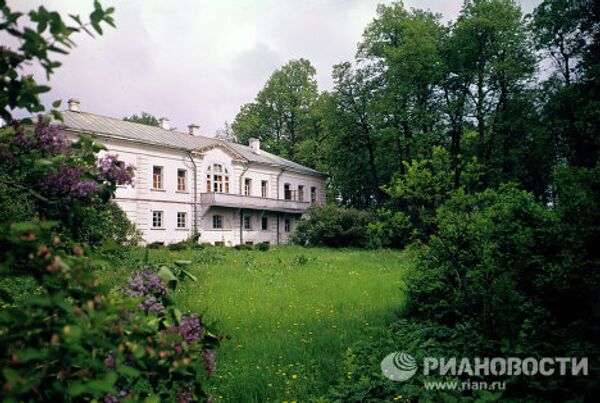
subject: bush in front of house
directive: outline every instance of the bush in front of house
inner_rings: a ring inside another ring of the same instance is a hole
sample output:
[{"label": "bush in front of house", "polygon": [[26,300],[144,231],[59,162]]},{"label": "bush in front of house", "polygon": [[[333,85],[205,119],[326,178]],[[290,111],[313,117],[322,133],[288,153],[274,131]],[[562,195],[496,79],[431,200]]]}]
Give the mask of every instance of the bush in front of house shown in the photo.
[{"label": "bush in front of house", "polygon": [[262,242],[256,245],[255,244],[255,249],[259,251],[268,251],[270,248],[270,244],[267,242]]},{"label": "bush in front of house", "polygon": [[313,206],[307,212],[307,216],[299,221],[296,230],[291,239],[293,243],[305,246],[318,246],[339,248],[342,247],[368,247],[370,243],[367,229],[370,222],[372,222],[374,217],[372,213],[355,209],[343,208],[332,205],[326,206]]},{"label": "bush in front of house", "polygon": [[156,272],[147,269],[132,276],[121,292],[107,292],[93,274],[96,269],[94,260],[86,257],[82,247],[66,245],[55,233],[56,223],[21,222],[3,226],[0,232],[0,269],[3,277],[17,279],[27,275],[35,282],[26,298],[13,298],[8,290],[2,290],[0,297],[5,308],[0,313],[0,365],[2,376],[3,398],[9,401],[101,400],[115,402],[127,399],[137,401],[155,397],[168,401],[190,402],[208,398],[203,388],[214,369],[217,339],[209,333],[196,314],[182,315],[169,297],[170,290]]},{"label": "bush in front of house", "polygon": [[[442,400],[473,399],[528,401],[538,400],[583,401],[598,394],[598,383],[585,376],[507,376],[506,391],[487,391],[423,390],[423,379],[418,376],[400,384],[390,382],[379,373],[379,364],[386,353],[402,350],[415,356],[462,357],[599,357],[600,313],[597,308],[600,301],[600,275],[597,243],[600,225],[600,164],[593,168],[559,167],[554,174],[554,185],[557,192],[554,207],[537,202],[533,195],[510,184],[472,194],[457,190],[437,209],[433,224],[437,230],[420,249],[417,266],[406,276],[407,304],[401,321],[390,327],[388,337],[351,346],[345,365],[353,380],[343,379],[332,390],[331,400],[348,401],[391,401],[400,396],[406,399]],[[589,374],[599,371],[598,364],[589,359]],[[453,380],[467,381],[466,376]],[[431,376],[427,381],[439,381]],[[474,378],[478,381],[494,379]]]},{"label": "bush in front of house", "polygon": [[133,186],[134,167],[124,165],[113,155],[97,156],[105,147],[93,142],[91,137],[82,135],[76,142],[70,142],[61,132],[61,126],[50,123],[50,118],[40,116],[36,124],[31,126],[14,125],[0,129],[0,189],[4,193],[0,198],[0,210],[7,213],[0,214],[1,222],[6,223],[32,219],[57,221],[56,231],[60,232],[63,240],[96,245],[110,238],[117,242],[135,244],[140,238],[134,227],[120,208],[110,201],[116,189],[117,183]]}]

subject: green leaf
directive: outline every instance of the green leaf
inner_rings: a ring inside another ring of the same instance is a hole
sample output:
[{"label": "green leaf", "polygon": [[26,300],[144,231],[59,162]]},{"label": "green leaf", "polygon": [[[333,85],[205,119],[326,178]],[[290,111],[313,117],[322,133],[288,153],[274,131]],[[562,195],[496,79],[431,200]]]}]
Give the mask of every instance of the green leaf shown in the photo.
[{"label": "green leaf", "polygon": [[176,286],[178,280],[171,270],[166,266],[161,266],[158,272],[158,277],[170,287],[174,289]]},{"label": "green leaf", "polygon": [[52,103],[52,107],[55,108],[61,107],[60,106],[62,102],[62,100],[56,100]]},{"label": "green leaf", "polygon": [[128,377],[138,377],[141,373],[136,369],[132,367],[125,365],[119,365],[117,368],[117,372],[121,375]]}]

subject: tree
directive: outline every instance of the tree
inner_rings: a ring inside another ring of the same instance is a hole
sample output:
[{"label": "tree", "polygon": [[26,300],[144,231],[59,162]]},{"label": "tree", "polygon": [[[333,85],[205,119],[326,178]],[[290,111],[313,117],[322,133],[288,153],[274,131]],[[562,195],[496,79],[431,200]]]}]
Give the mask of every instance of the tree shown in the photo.
[{"label": "tree", "polygon": [[280,69],[275,71],[268,80],[262,90],[258,93],[254,102],[242,106],[232,125],[233,130],[239,142],[246,143],[250,137],[260,138],[267,149],[282,156],[294,159],[297,145],[307,137],[310,130],[310,120],[311,106],[318,96],[317,83],[315,77],[316,71],[310,62],[305,59],[297,59],[289,62]]},{"label": "tree", "polygon": [[236,142],[237,138],[236,140],[235,134],[233,131],[232,126],[229,122],[225,121],[224,126],[216,131],[216,132],[215,138],[225,141],[232,142]]},{"label": "tree", "polygon": [[[112,15],[114,11],[113,7],[104,9],[98,0],[94,1],[94,9],[89,16],[89,21],[85,22],[78,15],[70,15],[71,24],[67,24],[58,12],[51,11],[42,6],[27,12],[27,21],[23,22],[23,13],[15,12],[6,4],[6,0],[0,0],[0,8],[3,18],[0,29],[3,33],[17,40],[19,44],[19,48],[0,47],[0,103],[2,107],[1,116],[5,121],[10,123],[13,118],[13,110],[21,108],[31,113],[38,113],[44,111],[44,106],[40,103],[39,95],[49,91],[50,87],[43,85],[38,85],[31,74],[24,73],[25,66],[32,64],[37,64],[41,66],[48,80],[61,63],[54,59],[57,54],[66,55],[75,45],[73,38],[74,34],[83,31],[93,37],[90,27],[99,35],[103,34],[102,23],[115,27]],[[59,102],[55,102],[53,106],[58,108]]]},{"label": "tree", "polygon": [[149,113],[144,112],[142,111],[140,115],[134,114],[129,117],[124,117],[123,120],[126,121],[143,124],[150,126],[154,126],[158,127],[160,125],[159,121],[156,117]]},{"label": "tree", "polygon": [[436,89],[441,77],[443,65],[439,49],[446,30],[440,23],[440,15],[418,10],[407,11],[400,1],[389,6],[380,4],[377,9],[377,16],[368,26],[363,35],[363,40],[358,46],[358,59],[376,64],[376,74],[380,79],[380,86],[376,100],[383,119],[379,126],[387,129],[382,133],[390,147],[385,149],[394,151],[395,157],[387,159],[388,165],[402,173],[404,169],[402,161],[430,155],[430,147],[439,141],[434,136],[440,119],[439,108],[439,97]]},{"label": "tree", "polygon": [[382,197],[380,186],[384,183],[380,176],[378,160],[381,133],[378,129],[379,110],[375,106],[374,97],[379,86],[379,82],[374,74],[375,69],[371,66],[356,69],[348,62],[334,66],[334,90],[332,94],[335,104],[335,111],[332,117],[335,121],[332,125],[333,133],[329,140],[331,153],[330,160],[332,172],[337,173],[342,199],[354,206],[362,208],[381,205]]},{"label": "tree", "polygon": [[570,85],[576,72],[587,42],[585,33],[582,27],[586,10],[583,6],[586,1],[560,0],[544,0],[533,12],[532,28],[536,41],[536,48],[543,51],[545,56],[551,60],[558,76],[566,85]]}]

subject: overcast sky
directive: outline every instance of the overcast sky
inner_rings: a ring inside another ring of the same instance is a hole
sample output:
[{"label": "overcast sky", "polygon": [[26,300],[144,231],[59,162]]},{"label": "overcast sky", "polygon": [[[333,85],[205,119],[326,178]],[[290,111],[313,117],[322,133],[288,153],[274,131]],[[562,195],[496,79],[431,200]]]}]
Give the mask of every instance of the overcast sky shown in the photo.
[{"label": "overcast sky", "polygon": [[[352,60],[364,29],[375,16],[377,3],[392,3],[380,0],[183,0],[171,1],[146,0],[103,1],[104,6],[114,5],[117,29],[107,28],[104,36],[92,39],[84,35],[77,36],[78,48],[63,60],[63,65],[51,79],[52,93],[43,99],[48,106],[52,100],[75,97],[81,100],[83,111],[120,118],[144,111],[171,119],[171,124],[184,132],[191,122],[200,123],[202,134],[212,136],[226,120],[231,122],[242,104],[252,101],[271,73],[290,59],[303,57],[309,59],[316,68],[319,87],[323,91],[332,87],[331,71],[333,64]],[[455,19],[463,0],[406,0],[405,5],[442,13],[446,21]],[[88,16],[92,7],[92,1],[62,0],[47,3],[47,8]],[[26,10],[43,2],[30,0],[8,1],[13,8]],[[524,11],[528,13],[539,0],[521,0]]]}]

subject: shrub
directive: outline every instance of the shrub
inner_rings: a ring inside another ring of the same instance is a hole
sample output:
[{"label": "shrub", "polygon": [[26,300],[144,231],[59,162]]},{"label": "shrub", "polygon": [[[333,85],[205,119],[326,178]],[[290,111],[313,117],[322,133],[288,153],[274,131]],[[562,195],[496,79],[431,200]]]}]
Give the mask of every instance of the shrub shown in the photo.
[{"label": "shrub", "polygon": [[171,251],[180,251],[188,249],[189,246],[187,242],[185,241],[180,241],[182,242],[172,243],[167,245],[167,249]]},{"label": "shrub", "polygon": [[[600,205],[597,188],[598,168],[592,169],[571,169],[558,173],[565,182],[559,181],[558,208],[551,208],[537,202],[532,195],[511,185],[503,185],[497,190],[489,189],[474,195],[458,192],[438,209],[435,220],[438,230],[423,249],[417,266],[408,279],[408,300],[407,313],[412,319],[433,321],[439,325],[453,328],[465,325],[477,329],[496,356],[554,356],[560,351],[576,357],[600,355],[597,339],[599,333],[597,305],[600,301],[600,275],[597,270],[597,248],[589,248],[598,228],[598,215],[592,207]],[[552,385],[536,377],[521,377],[511,380],[516,384],[507,390],[506,397],[532,398],[550,400],[583,399],[586,393],[592,394],[593,384],[583,377],[575,378],[560,377],[552,379]],[[476,356],[482,353],[466,343],[464,355]]]},{"label": "shrub", "polygon": [[252,250],[254,249],[253,245],[242,244],[238,244],[238,245],[233,246],[233,249],[238,250],[243,250],[245,251]]},{"label": "shrub", "polygon": [[263,251],[268,251],[270,248],[270,244],[267,242],[264,242],[257,244],[255,247],[256,250]]},{"label": "shrub", "polygon": [[331,205],[324,207],[318,206],[314,206],[309,209],[307,213],[307,217],[302,218],[299,222],[296,230],[291,239],[296,244],[307,246],[346,247],[366,247],[370,244],[367,232],[367,226],[374,219],[371,213],[354,209],[342,208]]},{"label": "shrub", "polygon": [[[97,154],[105,147],[94,143],[90,137],[83,135],[75,142],[71,142],[60,132],[61,127],[40,116],[35,126],[11,126],[0,129],[0,190],[5,190],[5,197],[0,197],[0,210],[11,213],[3,216],[5,222],[34,218],[58,221],[56,231],[60,232],[64,241],[84,242],[96,245],[102,240],[111,238],[119,242],[135,243],[140,239],[133,226],[119,207],[109,202],[116,189],[116,182],[133,185],[133,167],[121,165],[116,156],[109,154],[97,159]],[[22,207],[13,206],[16,200]]]},{"label": "shrub", "polygon": [[156,242],[149,243],[147,246],[148,249],[159,249],[164,246],[164,242],[160,242],[156,241]]},{"label": "shrub", "polygon": [[470,193],[478,189],[482,169],[475,159],[466,162],[460,158],[457,162],[458,166],[455,170],[450,153],[442,147],[434,147],[430,159],[414,160],[410,163],[404,161],[405,173],[394,178],[390,185],[382,188],[389,197],[384,206],[378,213],[378,222],[369,228],[373,234],[379,236],[384,246],[388,245],[398,247],[402,247],[412,240],[426,241],[427,237],[436,231],[436,209],[449,199],[457,189],[461,189],[466,193]]},{"label": "shrub", "polygon": [[217,341],[204,327],[196,315],[184,315],[173,305],[167,288],[158,276],[147,269],[130,278],[123,294],[104,292],[93,273],[95,269],[93,261],[85,257],[83,249],[75,247],[68,253],[62,252],[66,246],[54,233],[56,223],[14,223],[0,231],[0,269],[3,276],[18,278],[27,273],[36,284],[35,293],[26,298],[11,301],[9,293],[3,291],[0,295],[11,307],[0,312],[0,364],[4,399],[11,401],[49,401],[102,399],[112,402],[124,397],[135,401],[154,396],[167,401],[191,401],[208,397],[202,387],[214,368],[214,348]]}]

